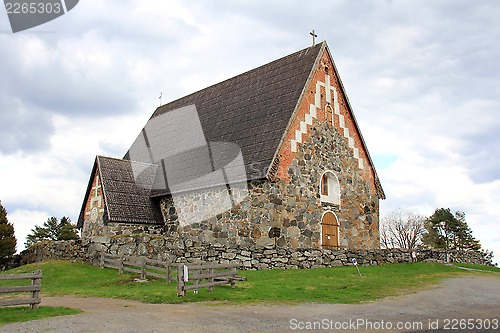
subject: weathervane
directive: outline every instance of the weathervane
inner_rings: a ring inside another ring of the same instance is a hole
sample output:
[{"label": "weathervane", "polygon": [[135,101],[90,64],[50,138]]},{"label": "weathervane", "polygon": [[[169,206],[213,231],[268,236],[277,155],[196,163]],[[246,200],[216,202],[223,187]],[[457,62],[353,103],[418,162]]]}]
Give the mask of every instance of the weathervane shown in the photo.
[{"label": "weathervane", "polygon": [[316,46],[315,45],[315,37],[319,37],[315,34],[315,32],[313,29],[311,33],[310,31],[310,35],[312,36],[312,47]]},{"label": "weathervane", "polygon": [[162,92],[160,92],[159,101],[160,99],[160,108],[162,104],[161,102],[162,96]]}]

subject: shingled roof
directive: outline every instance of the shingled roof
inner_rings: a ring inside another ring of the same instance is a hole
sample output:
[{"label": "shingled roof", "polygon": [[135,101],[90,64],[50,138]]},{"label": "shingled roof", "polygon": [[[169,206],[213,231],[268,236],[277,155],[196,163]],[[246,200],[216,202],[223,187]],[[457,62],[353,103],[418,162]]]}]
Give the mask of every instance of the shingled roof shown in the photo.
[{"label": "shingled roof", "polygon": [[[151,119],[171,111],[195,104],[204,133],[207,142],[232,142],[240,147],[244,161],[248,180],[264,178],[292,115],[298,103],[299,99],[320,52],[325,43],[320,43],[315,46],[304,49],[209,87],[186,96],[157,108]],[[168,190],[156,193],[156,195],[169,194]],[[123,159],[131,159],[128,151]]]},{"label": "shingled roof", "polygon": [[[161,213],[150,197],[151,193],[150,185],[155,178],[157,165],[101,156],[97,156],[94,164],[93,169],[81,211],[79,217],[77,227],[80,228],[83,226],[86,204],[91,190],[94,176],[97,171],[100,178],[105,205],[104,216],[104,221],[128,223],[153,224],[157,224],[162,223]],[[134,176],[134,169],[141,170],[140,178]]]}]

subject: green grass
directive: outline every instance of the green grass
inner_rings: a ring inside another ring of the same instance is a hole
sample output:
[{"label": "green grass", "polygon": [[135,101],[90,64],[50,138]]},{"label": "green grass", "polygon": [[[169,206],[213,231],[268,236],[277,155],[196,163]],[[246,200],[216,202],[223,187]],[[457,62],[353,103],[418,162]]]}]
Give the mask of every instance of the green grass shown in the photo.
[{"label": "green grass", "polygon": [[150,303],[176,303],[213,301],[219,303],[253,303],[257,302],[276,303],[297,303],[304,302],[327,303],[356,303],[376,300],[380,298],[414,292],[418,290],[438,283],[445,278],[481,273],[466,271],[451,266],[434,263],[415,263],[360,267],[363,277],[360,278],[354,266],[300,270],[239,271],[239,275],[247,276],[248,281],[238,282],[234,290],[227,286],[214,287],[214,292],[210,292],[206,289],[200,289],[198,294],[188,291],[186,297],[177,297],[175,281],[168,285],[160,279],[143,283],[133,282],[138,275],[130,273],[119,274],[117,270],[97,268],[86,264],[67,261],[50,261],[23,266],[5,273],[30,272],[39,268],[43,271],[42,288],[43,295],[51,296],[72,295],[130,299]]},{"label": "green grass", "polygon": [[463,267],[467,268],[474,269],[482,271],[488,271],[493,272],[500,273],[500,268],[495,266],[487,266],[474,264],[460,263],[456,263],[455,266],[459,267]]},{"label": "green grass", "polygon": [[63,307],[43,306],[36,309],[32,309],[27,306],[22,307],[8,307],[0,308],[0,326],[10,323],[27,321],[40,319],[48,317],[67,315],[82,313],[79,309],[75,309]]},{"label": "green grass", "polygon": [[[437,284],[445,278],[482,274],[492,274],[472,271],[466,271],[453,266],[434,263],[414,263],[361,267],[362,279],[358,274],[354,266],[296,270],[240,271],[239,275],[246,276],[248,281],[237,282],[237,287],[233,289],[228,286],[219,286],[214,288],[214,292],[210,292],[206,289],[200,289],[198,294],[189,291],[185,297],[177,297],[175,281],[167,285],[164,280],[153,280],[143,283],[133,282],[139,275],[130,273],[119,274],[115,269],[102,269],[86,264],[67,261],[48,261],[24,266],[2,273],[3,274],[27,273],[39,269],[43,270],[42,289],[42,297],[53,296],[74,295],[84,297],[101,297],[130,299],[150,303],[213,302],[210,304],[245,304],[261,302],[267,303],[292,304],[305,302],[324,303],[357,303],[371,301],[385,297],[411,293]],[[61,307],[42,306],[34,310],[27,307],[10,307],[0,308],[0,325],[8,323],[40,319],[46,317],[80,313],[80,310]],[[463,267],[499,272],[500,268],[477,265],[459,264]],[[0,286],[29,284],[31,280],[18,280],[16,281],[0,281]]]}]

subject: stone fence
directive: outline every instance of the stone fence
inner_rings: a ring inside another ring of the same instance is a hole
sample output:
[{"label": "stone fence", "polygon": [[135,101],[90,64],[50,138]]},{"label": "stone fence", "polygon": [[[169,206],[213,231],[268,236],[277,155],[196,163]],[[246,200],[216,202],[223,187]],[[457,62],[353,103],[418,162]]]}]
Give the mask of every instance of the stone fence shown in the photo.
[{"label": "stone fence", "polygon": [[189,263],[212,262],[223,263],[236,262],[240,264],[243,269],[296,269],[352,265],[352,259],[355,258],[360,265],[378,265],[388,263],[398,263],[418,261],[464,262],[491,265],[493,264],[479,252],[419,250],[413,254],[408,251],[397,249],[355,250],[299,249],[293,250],[289,249],[268,247],[247,247],[194,243],[190,241],[168,240],[162,237],[148,236],[120,237],[108,239],[106,243],[87,243],[80,241],[46,241],[34,245],[20,254],[20,265],[52,259],[67,259],[88,262],[92,262],[102,250],[107,253],[143,256],[159,260],[170,260],[175,263]]},{"label": "stone fence", "polygon": [[81,240],[69,240],[67,241],[42,241],[31,246],[19,254],[19,265],[22,265],[39,262],[46,260],[53,260],[62,259],[79,261],[84,262],[89,262],[89,258],[88,245],[84,245]]}]

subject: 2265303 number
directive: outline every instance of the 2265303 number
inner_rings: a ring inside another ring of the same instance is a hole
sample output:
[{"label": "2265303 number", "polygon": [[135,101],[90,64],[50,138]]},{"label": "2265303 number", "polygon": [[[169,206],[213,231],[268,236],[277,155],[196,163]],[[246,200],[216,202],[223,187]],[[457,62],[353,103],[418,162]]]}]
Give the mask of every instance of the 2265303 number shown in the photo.
[{"label": "2265303 number", "polygon": [[499,323],[499,319],[444,319],[444,323],[443,330],[481,330],[485,329],[488,330],[492,329],[496,330],[500,327]]},{"label": "2265303 number", "polygon": [[7,2],[5,5],[6,10],[8,14],[57,14],[62,13],[63,9],[60,2],[49,3],[44,3],[40,2],[40,3],[35,2],[27,3],[26,2],[22,3],[17,2],[11,3]]}]

